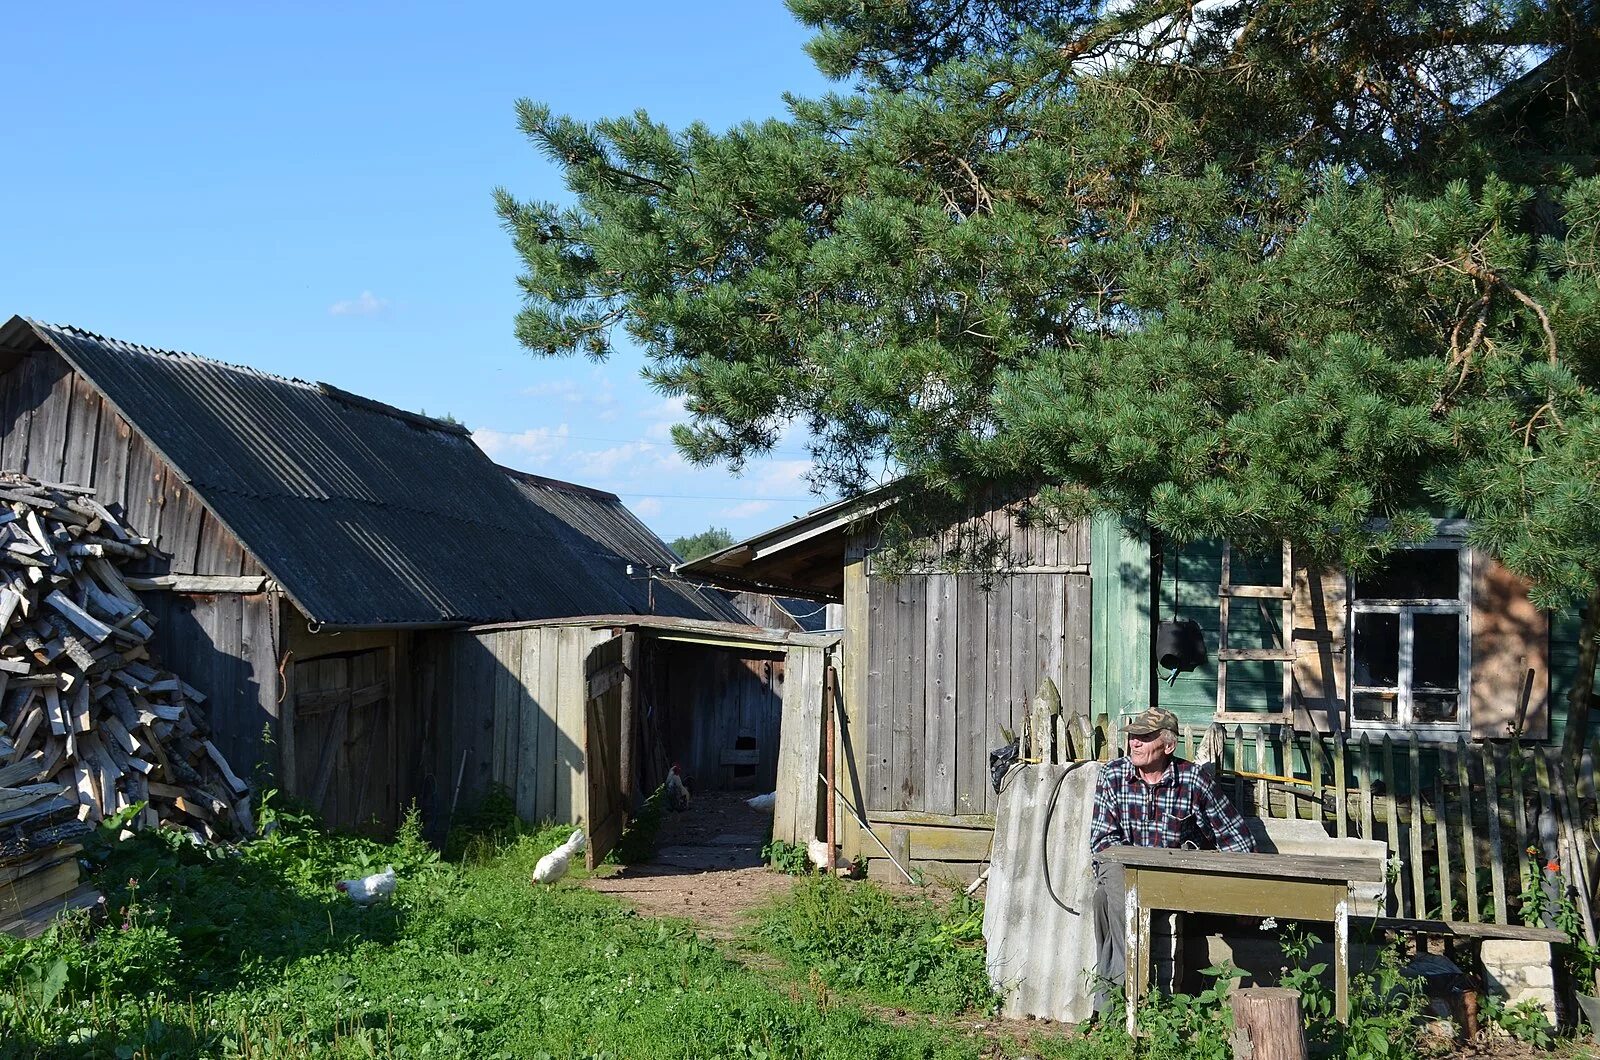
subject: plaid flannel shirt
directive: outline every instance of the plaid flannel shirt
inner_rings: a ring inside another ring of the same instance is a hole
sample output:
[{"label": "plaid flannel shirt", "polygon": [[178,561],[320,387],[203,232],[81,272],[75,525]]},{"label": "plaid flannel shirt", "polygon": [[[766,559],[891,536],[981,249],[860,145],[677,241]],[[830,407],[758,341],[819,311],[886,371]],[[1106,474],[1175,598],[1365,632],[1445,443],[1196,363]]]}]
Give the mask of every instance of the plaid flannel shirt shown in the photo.
[{"label": "plaid flannel shirt", "polygon": [[1190,841],[1200,848],[1251,853],[1255,844],[1238,811],[1218,789],[1210,775],[1186,760],[1173,758],[1161,780],[1152,786],[1142,780],[1126,756],[1108,763],[1101,771],[1095,790],[1090,850],[1095,854],[1113,845],[1177,848]]}]

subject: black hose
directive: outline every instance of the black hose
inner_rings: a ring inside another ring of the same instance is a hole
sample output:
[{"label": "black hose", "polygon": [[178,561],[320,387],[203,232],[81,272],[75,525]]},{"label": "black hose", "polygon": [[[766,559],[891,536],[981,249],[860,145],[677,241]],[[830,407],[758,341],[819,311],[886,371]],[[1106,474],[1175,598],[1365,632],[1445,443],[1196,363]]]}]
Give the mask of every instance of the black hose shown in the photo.
[{"label": "black hose", "polygon": [[1080,912],[1065,903],[1055,891],[1051,875],[1049,853],[1050,827],[1061,787],[1068,776],[1078,767],[1091,764],[1087,761],[1072,762],[1056,781],[1044,817],[1042,837],[1041,859],[1047,891],[1052,899],[1059,907],[1075,916],[1081,916]]}]

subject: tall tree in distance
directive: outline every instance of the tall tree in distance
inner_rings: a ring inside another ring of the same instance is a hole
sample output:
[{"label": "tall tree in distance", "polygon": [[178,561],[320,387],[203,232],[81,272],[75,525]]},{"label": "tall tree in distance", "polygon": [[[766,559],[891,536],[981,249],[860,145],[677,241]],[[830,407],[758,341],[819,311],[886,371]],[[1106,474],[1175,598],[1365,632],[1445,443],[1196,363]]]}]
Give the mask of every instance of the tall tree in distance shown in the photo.
[{"label": "tall tree in distance", "polygon": [[646,350],[650,381],[684,400],[690,417],[674,437],[690,460],[740,466],[797,421],[810,429],[820,484],[850,494],[889,471],[908,480],[900,516],[966,500],[979,483],[1047,484],[1040,515],[1065,518],[1098,508],[1179,540],[1218,536],[1261,548],[1288,537],[1303,553],[1361,568],[1383,551],[1428,532],[1427,512],[1447,506],[1474,518],[1474,541],[1532,579],[1543,604],[1596,591],[1600,493],[1600,185],[1595,175],[1596,7],[1586,0],[1488,4],[1450,0],[1296,0],[1098,3],[931,0],[865,6],[851,0],[790,0],[795,15],[818,30],[809,51],[843,89],[820,100],[790,99],[788,117],[716,132],[698,124],[674,131],[641,113],[588,125],[521,101],[521,128],[564,172],[574,205],[523,202],[501,189],[497,205],[525,265],[517,337],[536,353],[606,356],[621,331]]},{"label": "tall tree in distance", "polygon": [[725,528],[713,526],[699,533],[677,537],[670,542],[670,547],[683,561],[688,562],[731,546],[735,540],[730,531]]}]

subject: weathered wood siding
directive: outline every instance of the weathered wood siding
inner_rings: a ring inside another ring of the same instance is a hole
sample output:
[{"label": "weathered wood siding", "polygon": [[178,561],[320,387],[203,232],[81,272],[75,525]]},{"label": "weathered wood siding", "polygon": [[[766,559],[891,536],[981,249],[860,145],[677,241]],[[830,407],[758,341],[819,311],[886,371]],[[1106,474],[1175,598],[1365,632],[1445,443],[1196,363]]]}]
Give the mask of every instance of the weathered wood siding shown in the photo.
[{"label": "weathered wood siding", "polygon": [[[994,811],[996,800],[988,775],[988,751],[1004,742],[1002,728],[1017,732],[1027,707],[1048,676],[1056,682],[1067,712],[1089,713],[1091,600],[1089,527],[1086,522],[1062,530],[1023,523],[1009,509],[998,508],[973,519],[1005,546],[1009,561],[1000,570],[968,573],[925,572],[892,577],[876,570],[868,559],[864,599],[854,605],[847,593],[848,650],[867,654],[864,672],[852,671],[845,682],[863,702],[856,726],[865,743],[854,752],[864,759],[865,807],[874,825],[906,812],[935,815],[942,821],[927,827],[974,825],[982,830],[993,826],[975,819]],[[954,527],[942,540],[959,542],[966,532]],[[877,847],[868,838],[858,852],[872,855]],[[853,627],[864,618],[864,633]]]},{"label": "weathered wood siding", "polygon": [[23,356],[15,368],[0,376],[0,467],[22,471],[39,479],[93,486],[101,503],[121,507],[134,530],[154,540],[162,555],[131,571],[221,575],[263,574],[262,568],[212,515],[179,476],[88,383],[53,352],[42,350]]},{"label": "weathered wood siding", "polygon": [[525,820],[582,821],[587,814],[584,775],[585,661],[592,647],[610,638],[610,632],[581,626],[544,626],[420,634],[418,638],[419,674],[432,744],[433,810],[440,822],[455,809],[478,804],[497,784],[513,797],[519,817]]},{"label": "weathered wood siding", "polygon": [[658,713],[667,752],[690,780],[692,791],[743,788],[772,791],[776,783],[784,681],[784,658],[782,650],[766,653],[647,639],[644,654],[643,711]]},{"label": "weathered wood siding", "polygon": [[[199,499],[88,382],[51,351],[41,350],[25,355],[0,378],[0,468],[18,470],[47,481],[62,481],[93,487],[100,502],[123,510],[132,529],[153,539],[163,555],[129,567],[130,572],[253,576],[264,572],[239,542],[208,513]],[[274,652],[276,605],[266,594],[177,595],[163,591],[140,594],[157,619],[153,649],[164,663],[209,697],[205,703],[216,742],[240,775],[249,778],[263,755],[262,730],[276,724],[278,693]]]},{"label": "weathered wood siding", "polygon": [[203,705],[213,732],[213,739],[240,777],[253,780],[256,765],[265,761],[264,728],[276,729],[278,686],[275,641],[276,604],[270,593],[183,595],[166,592],[145,592],[140,597],[155,619],[152,650],[163,663],[208,697]]},{"label": "weathered wood siding", "polygon": [[282,767],[278,781],[285,790],[314,807],[331,826],[387,834],[393,832],[412,803],[423,799],[426,771],[422,752],[427,733],[420,720],[416,676],[415,632],[401,630],[310,631],[295,607],[283,602],[280,639],[284,674],[283,703],[295,706],[292,712],[284,708],[278,735]]}]

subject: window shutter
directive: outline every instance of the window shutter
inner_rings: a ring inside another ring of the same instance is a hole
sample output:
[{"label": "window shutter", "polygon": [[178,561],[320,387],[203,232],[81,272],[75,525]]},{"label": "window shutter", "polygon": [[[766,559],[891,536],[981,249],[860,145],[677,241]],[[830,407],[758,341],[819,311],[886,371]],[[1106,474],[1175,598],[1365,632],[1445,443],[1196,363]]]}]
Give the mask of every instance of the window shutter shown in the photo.
[{"label": "window shutter", "polygon": [[1549,616],[1533,606],[1528,595],[1528,582],[1489,556],[1473,552],[1473,593],[1471,623],[1471,654],[1470,705],[1472,731],[1475,738],[1508,738],[1520,715],[1523,737],[1537,741],[1549,738]]},{"label": "window shutter", "polygon": [[1298,731],[1336,732],[1344,729],[1346,713],[1346,663],[1347,579],[1342,571],[1295,566],[1293,583],[1294,641],[1295,726]]}]

